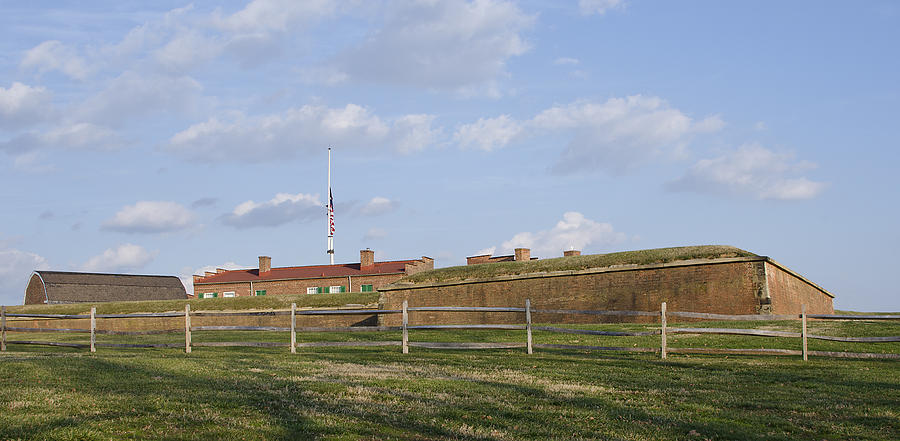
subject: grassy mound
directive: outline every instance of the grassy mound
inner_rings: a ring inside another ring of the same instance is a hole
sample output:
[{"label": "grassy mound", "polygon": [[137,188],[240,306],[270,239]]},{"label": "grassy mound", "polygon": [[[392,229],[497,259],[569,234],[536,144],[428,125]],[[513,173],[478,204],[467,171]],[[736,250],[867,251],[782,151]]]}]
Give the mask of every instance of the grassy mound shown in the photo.
[{"label": "grassy mound", "polygon": [[336,307],[352,304],[360,304],[367,305],[377,303],[379,293],[341,293],[333,294],[309,295],[305,294],[203,299],[181,300],[113,302],[48,305],[35,305],[13,306],[6,308],[11,313],[81,314],[89,313],[91,306],[96,307],[98,314],[183,311],[186,304],[191,304],[191,311],[204,310],[260,310],[289,309],[292,302],[299,307]]},{"label": "grassy mound", "polygon": [[503,262],[442,268],[418,273],[403,279],[401,283],[437,283],[454,281],[487,279],[498,276],[559,271],[579,270],[627,265],[641,265],[698,259],[709,259],[731,257],[753,257],[757,255],[732,246],[712,245],[698,246],[674,247],[591,255],[565,257],[519,262]]}]

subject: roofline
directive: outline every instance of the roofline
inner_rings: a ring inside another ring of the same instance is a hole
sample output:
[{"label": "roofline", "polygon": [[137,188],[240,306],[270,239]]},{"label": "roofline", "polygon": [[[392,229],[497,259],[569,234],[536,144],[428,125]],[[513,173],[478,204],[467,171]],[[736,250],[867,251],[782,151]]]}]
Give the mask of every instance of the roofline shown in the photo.
[{"label": "roofline", "polygon": [[303,280],[328,279],[351,277],[357,277],[376,276],[389,275],[406,274],[403,272],[391,272],[389,273],[361,274],[357,275],[352,275],[326,276],[290,278],[274,279],[246,280],[241,280],[217,282],[194,282],[193,285],[214,285],[234,283],[265,282],[275,282],[282,281]]},{"label": "roofline", "polygon": [[146,277],[174,278],[181,279],[177,276],[171,275],[139,274],[110,273],[83,272],[69,271],[41,270],[35,270],[34,273],[57,273],[61,274],[84,275],[100,275],[105,276]]},{"label": "roofline", "polygon": [[830,298],[836,298],[830,292],[767,256],[750,256],[744,257],[709,259],[694,259],[662,263],[641,265],[633,264],[610,267],[601,267],[578,270],[567,270],[547,272],[499,275],[488,279],[474,279],[416,284],[408,282],[400,281],[379,288],[380,292],[410,289],[451,286],[488,282],[506,281],[524,279],[531,279],[594,274],[612,272],[635,271],[654,269],[747,262],[762,262],[769,263],[787,272],[820,291]]},{"label": "roofline", "polygon": [[468,256],[466,257],[467,259],[477,257],[482,257],[487,256],[490,258],[511,257],[515,257],[515,254],[503,255],[482,254],[480,255]]},{"label": "roofline", "polygon": [[[271,268],[271,270],[284,269],[309,268],[320,267],[339,267],[349,265],[358,265],[360,262],[351,262],[349,263],[328,264],[316,265],[304,265],[298,266],[276,267]],[[421,262],[421,258],[419,259],[409,259],[386,261],[381,261],[375,262],[375,264],[409,262]],[[244,268],[225,270],[224,272],[244,271],[257,270],[257,266],[252,268]],[[421,257],[431,259],[430,257],[426,256]],[[221,272],[216,274],[222,274]]]}]

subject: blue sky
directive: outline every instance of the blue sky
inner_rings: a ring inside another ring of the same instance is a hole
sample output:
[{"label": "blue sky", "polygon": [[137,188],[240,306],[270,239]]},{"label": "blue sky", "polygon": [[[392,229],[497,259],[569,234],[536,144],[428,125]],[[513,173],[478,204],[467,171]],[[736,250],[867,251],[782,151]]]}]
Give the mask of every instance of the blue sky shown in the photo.
[{"label": "blue sky", "polygon": [[18,304],[32,269],[189,275],[217,267],[255,267],[257,255],[271,255],[275,266],[325,263],[326,147],[334,147],[333,185],[336,208],[336,262],[356,262],[359,248],[373,248],[378,259],[435,258],[437,267],[463,264],[466,255],[530,246],[535,257],[554,257],[572,247],[591,253],[698,244],[728,244],[774,258],[836,294],[836,307],[860,310],[900,310],[900,289],[893,279],[900,244],[897,173],[900,133],[900,5],[892,1],[842,2],[762,2],[594,0],[569,1],[254,1],[217,4],[173,2],[0,2],[0,300],[3,304]]}]

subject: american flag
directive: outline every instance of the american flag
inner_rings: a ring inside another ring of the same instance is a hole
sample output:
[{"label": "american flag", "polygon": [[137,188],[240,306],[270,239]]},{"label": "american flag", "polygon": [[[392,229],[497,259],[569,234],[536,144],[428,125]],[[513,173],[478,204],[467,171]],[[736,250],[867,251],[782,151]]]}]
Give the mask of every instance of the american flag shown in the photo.
[{"label": "american flag", "polygon": [[328,209],[329,227],[329,231],[332,236],[335,231],[334,216],[334,209],[333,198],[332,193],[329,187],[329,200]]}]

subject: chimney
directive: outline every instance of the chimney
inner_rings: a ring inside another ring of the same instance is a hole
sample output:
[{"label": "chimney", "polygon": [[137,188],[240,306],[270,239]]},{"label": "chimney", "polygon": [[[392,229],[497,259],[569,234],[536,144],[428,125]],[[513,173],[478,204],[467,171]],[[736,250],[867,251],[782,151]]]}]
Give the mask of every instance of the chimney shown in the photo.
[{"label": "chimney", "polygon": [[364,250],[360,250],[360,269],[369,269],[374,267],[374,251],[367,248]]},{"label": "chimney", "polygon": [[565,257],[575,256],[579,256],[581,255],[581,251],[579,250],[567,250],[563,252]]},{"label": "chimney", "polygon": [[226,270],[222,268],[216,268],[216,272],[217,274],[226,272]]},{"label": "chimney", "polygon": [[215,275],[217,273],[207,271],[203,274],[205,274],[205,277],[207,277]]},{"label": "chimney", "polygon": [[193,282],[196,283],[200,281],[203,277],[202,275],[195,275],[197,274],[193,275]]},{"label": "chimney", "polygon": [[515,261],[526,261],[530,260],[530,249],[528,248],[515,248],[514,253],[515,251]]},{"label": "chimney", "polygon": [[267,256],[259,256],[259,274],[268,273],[271,269],[271,257]]}]

